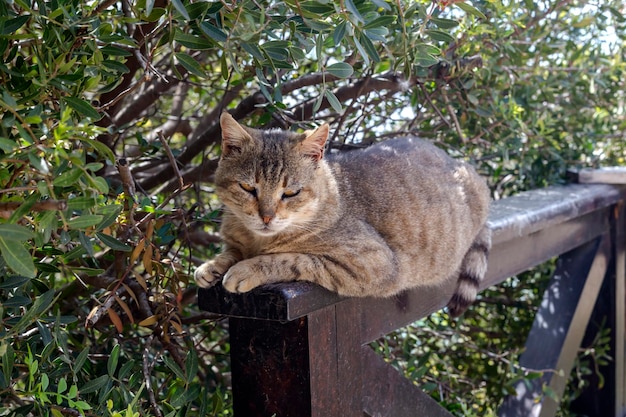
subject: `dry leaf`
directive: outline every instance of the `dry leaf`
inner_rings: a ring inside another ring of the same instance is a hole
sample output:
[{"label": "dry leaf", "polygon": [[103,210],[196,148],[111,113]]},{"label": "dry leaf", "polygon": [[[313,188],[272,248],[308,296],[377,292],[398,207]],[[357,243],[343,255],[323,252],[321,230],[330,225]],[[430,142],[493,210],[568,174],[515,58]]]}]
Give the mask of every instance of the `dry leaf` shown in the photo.
[{"label": "dry leaf", "polygon": [[143,239],[140,239],[132,253],[130,259],[130,264],[132,265],[138,259],[140,255],[143,251],[146,245],[145,246],[146,241],[145,238],[141,238]]},{"label": "dry leaf", "polygon": [[148,274],[152,275],[153,269],[152,264],[152,260],[153,248],[151,245],[147,245],[147,246],[144,252],[142,261],[145,269]]},{"label": "dry leaf", "polygon": [[119,333],[123,333],[123,324],[121,319],[119,316],[113,309],[109,308],[107,311],[108,314],[110,319],[115,326],[118,332]]},{"label": "dry leaf", "polygon": [[144,327],[148,327],[153,325],[157,323],[158,322],[158,318],[156,315],[152,315],[139,322],[138,325]]},{"label": "dry leaf", "polygon": [[134,325],[134,318],[130,309],[126,302],[124,301],[116,295],[115,294],[115,299],[120,306],[124,311],[129,319]]}]

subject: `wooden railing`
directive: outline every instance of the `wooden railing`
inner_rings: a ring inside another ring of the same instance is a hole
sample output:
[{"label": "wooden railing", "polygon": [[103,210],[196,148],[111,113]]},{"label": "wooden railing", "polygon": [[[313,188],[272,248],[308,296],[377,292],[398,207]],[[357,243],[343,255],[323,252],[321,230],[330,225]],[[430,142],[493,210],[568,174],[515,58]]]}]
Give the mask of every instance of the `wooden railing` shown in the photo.
[{"label": "wooden railing", "polygon": [[[226,293],[221,286],[199,290],[199,308],[229,317],[234,412],[236,417],[272,416],[283,417],[378,417],[451,416],[448,412],[374,353],[367,343],[423,317],[445,306],[453,290],[454,281],[443,287],[414,290],[390,299],[360,298],[343,298],[309,283],[300,282],[265,286],[241,295]],[[493,248],[489,258],[489,269],[482,288],[495,285],[510,277],[558,256],[557,269],[545,293],[519,363],[527,369],[552,370],[530,384],[520,382],[516,396],[507,398],[499,410],[500,417],[553,416],[559,405],[549,396],[542,396],[542,388],[547,384],[560,397],[586,331],[593,335],[600,321],[611,330],[611,365],[601,368],[606,383],[602,389],[593,383],[571,407],[578,413],[603,417],[624,415],[625,217],[626,188],[618,185],[594,184],[572,184],[528,192],[494,202],[489,221],[493,234]]]}]

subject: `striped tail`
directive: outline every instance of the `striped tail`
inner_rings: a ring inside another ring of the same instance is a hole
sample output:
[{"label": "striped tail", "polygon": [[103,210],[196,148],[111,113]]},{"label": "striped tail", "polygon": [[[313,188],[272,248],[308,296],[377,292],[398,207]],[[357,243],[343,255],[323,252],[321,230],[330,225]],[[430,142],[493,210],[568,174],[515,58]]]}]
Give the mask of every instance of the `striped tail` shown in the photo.
[{"label": "striped tail", "polygon": [[456,290],[447,305],[449,313],[452,317],[457,317],[463,313],[475,300],[480,284],[486,274],[488,254],[491,248],[491,230],[485,225],[475,239],[470,248],[465,255],[461,267]]}]

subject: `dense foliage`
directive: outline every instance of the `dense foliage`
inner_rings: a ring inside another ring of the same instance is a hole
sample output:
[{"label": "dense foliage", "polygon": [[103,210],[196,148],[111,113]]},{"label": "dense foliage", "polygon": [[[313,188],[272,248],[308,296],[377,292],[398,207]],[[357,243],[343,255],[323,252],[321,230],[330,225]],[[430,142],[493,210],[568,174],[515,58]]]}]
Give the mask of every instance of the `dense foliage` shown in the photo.
[{"label": "dense foliage", "polygon": [[[624,163],[624,37],[626,25],[622,3],[614,0],[594,3],[565,0],[510,2],[492,1],[324,0],[164,1],[0,0],[0,399],[0,415],[55,415],[140,416],[230,415],[228,343],[220,322],[196,309],[190,271],[219,247],[215,227],[219,206],[212,195],[211,179],[219,153],[218,115],[226,109],[249,125],[300,129],[326,121],[332,125],[332,148],[355,147],[398,134],[417,134],[440,144],[454,156],[470,159],[489,180],[495,198],[563,180],[567,168]],[[519,373],[514,364],[520,343],[507,335],[522,335],[530,323],[545,275],[539,271],[514,280],[484,295],[483,300],[456,326],[441,313],[380,343],[409,374],[427,381],[426,388],[457,414],[489,415]]]}]

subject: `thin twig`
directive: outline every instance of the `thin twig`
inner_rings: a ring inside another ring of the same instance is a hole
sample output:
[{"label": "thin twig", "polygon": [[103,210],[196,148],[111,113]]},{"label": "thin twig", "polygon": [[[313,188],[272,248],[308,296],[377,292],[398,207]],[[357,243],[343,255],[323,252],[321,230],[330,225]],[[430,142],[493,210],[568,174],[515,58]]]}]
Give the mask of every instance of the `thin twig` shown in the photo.
[{"label": "thin twig", "polygon": [[144,346],[143,361],[143,365],[142,367],[144,379],[146,387],[149,397],[151,406],[154,412],[157,417],[163,417],[163,416],[156,400],[155,394],[152,387],[151,376],[151,371],[152,367],[149,362],[149,358],[152,356],[150,351],[150,347],[154,338],[153,334],[148,337]]},{"label": "thin twig", "polygon": [[441,89],[441,95],[443,99],[449,114],[452,119],[456,132],[463,144],[467,143],[467,140],[464,135],[459,121],[457,117],[456,118],[456,113],[450,102],[446,92],[446,88],[445,87]]},{"label": "thin twig", "polygon": [[[28,209],[35,212],[48,211],[60,210],[62,211],[67,209],[67,201],[63,200],[45,200],[36,203],[32,206]],[[0,203],[0,211],[14,211],[18,209],[24,202],[6,202],[4,203]]]},{"label": "thin twig", "polygon": [[423,83],[419,82],[417,82],[417,84],[424,95],[427,101],[431,107],[443,122],[449,127],[451,127],[450,123],[441,112],[437,106],[435,105],[430,96]]},{"label": "thin twig", "polygon": [[179,181],[179,189],[183,189],[185,187],[185,183],[183,177],[180,172],[177,161],[172,152],[164,136],[162,131],[158,131],[157,134],[162,145],[169,159],[175,174]]}]

